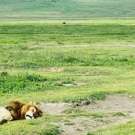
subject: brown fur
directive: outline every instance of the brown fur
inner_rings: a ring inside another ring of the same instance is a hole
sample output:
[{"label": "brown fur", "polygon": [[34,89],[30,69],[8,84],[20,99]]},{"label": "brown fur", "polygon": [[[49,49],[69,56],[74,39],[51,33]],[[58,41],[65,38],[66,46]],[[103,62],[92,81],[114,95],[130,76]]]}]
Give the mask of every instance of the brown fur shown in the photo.
[{"label": "brown fur", "polygon": [[27,104],[19,102],[20,101],[12,101],[6,106],[6,110],[7,108],[10,112],[13,118],[13,120],[16,120],[25,119],[25,116],[26,112],[31,111],[33,114],[35,119],[36,118],[42,116],[42,112],[37,106],[32,103],[27,103]]}]

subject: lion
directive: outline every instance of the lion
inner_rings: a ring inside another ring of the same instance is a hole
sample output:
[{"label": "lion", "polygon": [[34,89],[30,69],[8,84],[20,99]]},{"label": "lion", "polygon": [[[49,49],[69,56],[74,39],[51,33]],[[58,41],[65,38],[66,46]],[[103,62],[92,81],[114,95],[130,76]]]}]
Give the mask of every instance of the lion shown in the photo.
[{"label": "lion", "polygon": [[30,102],[31,103],[23,103],[19,101],[12,101],[5,107],[1,107],[0,112],[1,112],[0,115],[0,123],[2,123],[4,121],[18,120],[29,119],[36,119],[37,117],[41,117],[43,113],[39,108],[38,104]]}]

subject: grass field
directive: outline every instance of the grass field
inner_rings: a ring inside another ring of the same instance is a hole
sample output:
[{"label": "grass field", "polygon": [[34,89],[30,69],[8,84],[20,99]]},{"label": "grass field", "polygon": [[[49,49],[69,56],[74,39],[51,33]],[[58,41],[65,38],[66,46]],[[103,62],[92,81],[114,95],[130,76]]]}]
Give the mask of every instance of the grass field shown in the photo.
[{"label": "grass field", "polygon": [[9,20],[35,20],[54,19],[81,19],[86,19],[108,17],[116,18],[129,17],[134,18],[135,13],[134,9],[135,1],[133,0],[119,0],[115,1],[111,0],[70,0],[33,0],[16,0],[12,1],[6,0],[0,0],[0,20],[4,20],[2,19]]},{"label": "grass field", "polygon": [[[30,121],[18,121],[10,122],[0,126],[0,135],[82,135],[80,130],[86,130],[84,135],[135,135],[135,122],[134,118],[135,114],[134,110],[135,106],[133,101],[126,96],[128,96],[134,99],[135,95],[135,30],[135,0],[10,0],[0,0],[0,105],[4,105],[12,100],[19,100],[27,102],[31,101],[44,102],[51,102],[59,104],[63,103],[72,104],[78,104],[89,101],[96,104],[94,107],[99,104],[96,111],[91,110],[87,110],[89,106],[75,107],[69,108],[59,115],[55,115],[59,107],[55,106],[55,110],[53,115],[46,113],[43,117]],[[127,104],[127,105],[121,108],[121,110],[114,112],[116,106]],[[111,106],[115,108],[108,112],[110,108],[107,108],[108,102],[112,102]],[[103,110],[101,108],[101,102],[107,103]],[[108,97],[114,95],[112,98],[107,100]],[[125,109],[128,108],[127,113],[123,108]],[[122,94],[122,96],[117,95]]]},{"label": "grass field", "polygon": [[[95,23],[86,23],[88,24],[80,23],[77,24],[71,23],[64,25],[57,23],[50,24],[46,23],[28,23],[24,24],[22,23],[18,24],[14,23],[5,23],[0,25],[0,51],[1,85],[1,94],[20,93],[28,94],[28,89],[30,93],[31,92],[37,92],[41,93],[45,92],[45,94],[54,90],[58,90],[56,94],[64,96],[66,99],[66,95],[63,91],[70,93],[69,91],[75,91],[75,95],[80,92],[82,95],[82,88],[84,92],[84,96],[97,91],[103,91],[107,92],[114,91],[127,90],[133,92],[134,82],[133,70],[135,63],[134,56],[134,50],[135,30],[134,21],[130,20],[128,25],[127,21],[121,25],[117,22],[110,24],[110,22],[103,23],[99,22]],[[126,78],[130,78],[129,82],[126,87],[123,88],[120,84],[121,83],[125,85]],[[114,82],[118,84],[117,88],[113,88]],[[53,98],[48,98],[53,101],[58,100],[52,97]],[[72,86],[67,88],[65,84],[69,84]],[[58,99],[64,100],[65,99],[59,98]],[[78,91],[76,94],[76,89]]]},{"label": "grass field", "polygon": [[[134,70],[135,62],[135,46],[134,48],[135,40],[135,20],[101,20],[97,21],[93,20],[91,21],[67,21],[66,24],[62,24],[62,21],[50,22],[9,22],[1,22],[0,25],[0,104],[2,105],[8,102],[8,101],[18,99],[18,100],[27,101],[31,100],[35,101],[54,102],[76,102],[84,100],[95,100],[104,99],[106,94],[119,93],[126,93],[131,95],[135,95],[135,68]],[[51,123],[63,119],[68,119],[68,115],[59,117],[53,116],[44,116],[43,118],[33,121],[12,122],[1,126],[0,130],[0,134],[5,135],[22,135],[27,134],[29,135],[34,133],[37,135],[59,135],[59,128]],[[134,126],[134,122],[129,122],[129,123],[107,129],[102,129],[93,133],[93,134],[114,135],[133,135],[135,130]],[[35,132],[35,127],[40,127]],[[73,114],[76,116],[79,114]],[[22,129],[17,127],[23,127]]]}]

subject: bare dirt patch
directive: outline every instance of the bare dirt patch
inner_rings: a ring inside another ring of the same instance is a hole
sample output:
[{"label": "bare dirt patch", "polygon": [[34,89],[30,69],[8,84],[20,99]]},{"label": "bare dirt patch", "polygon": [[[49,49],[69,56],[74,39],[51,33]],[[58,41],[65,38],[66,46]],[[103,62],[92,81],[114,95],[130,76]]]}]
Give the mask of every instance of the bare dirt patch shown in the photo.
[{"label": "bare dirt patch", "polygon": [[59,115],[64,114],[64,111],[72,107],[72,104],[64,103],[41,103],[41,106],[40,107],[43,112],[48,114],[55,115]]},{"label": "bare dirt patch", "polygon": [[122,112],[131,113],[135,113],[135,98],[128,97],[127,95],[111,95],[107,96],[105,100],[101,101],[98,101],[94,103],[89,104],[91,105],[83,106],[79,107],[84,110],[86,110],[92,112],[98,112],[96,111],[101,112]]},{"label": "bare dirt patch", "polygon": [[[62,135],[86,135],[89,131],[92,132],[97,130],[98,129],[111,126],[115,124],[125,123],[135,118],[135,98],[132,98],[126,95],[108,95],[105,100],[99,101],[94,102],[96,103],[91,103],[87,105],[74,106],[73,104],[63,103],[42,103],[42,108],[44,112],[53,115],[63,115],[67,116],[69,114],[70,116],[70,113],[67,114],[66,111],[72,109],[72,110],[77,109],[81,111],[79,112],[83,112],[84,115],[78,115],[74,114],[74,117],[69,117],[67,121],[62,120],[57,123],[60,127],[62,131],[61,134]],[[92,115],[85,115],[85,113],[86,111],[86,114],[90,114]],[[101,114],[102,115],[97,115],[97,114]]]}]

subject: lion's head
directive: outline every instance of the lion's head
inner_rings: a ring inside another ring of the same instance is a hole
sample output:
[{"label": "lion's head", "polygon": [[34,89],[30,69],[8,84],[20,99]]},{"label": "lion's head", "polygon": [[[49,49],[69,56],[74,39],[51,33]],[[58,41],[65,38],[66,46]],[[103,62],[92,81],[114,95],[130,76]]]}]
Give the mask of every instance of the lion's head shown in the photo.
[{"label": "lion's head", "polygon": [[18,101],[11,101],[6,107],[7,110],[9,110],[13,118],[13,120],[26,119],[33,119],[39,117],[43,116],[42,115],[42,111],[41,111],[36,103],[31,103],[33,102],[29,103],[22,103]]}]

